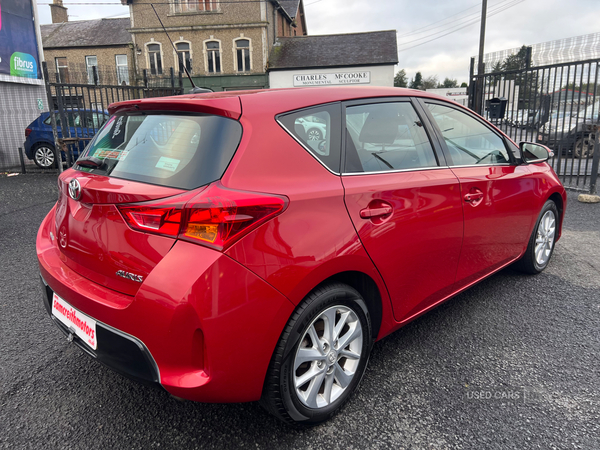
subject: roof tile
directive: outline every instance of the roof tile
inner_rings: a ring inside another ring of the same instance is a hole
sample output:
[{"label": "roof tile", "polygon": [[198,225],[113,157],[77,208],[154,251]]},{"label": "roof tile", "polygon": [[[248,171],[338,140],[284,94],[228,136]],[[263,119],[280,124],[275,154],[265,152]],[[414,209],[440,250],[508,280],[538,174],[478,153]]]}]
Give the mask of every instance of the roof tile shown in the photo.
[{"label": "roof tile", "polygon": [[382,64],[398,64],[398,56],[396,36],[396,30],[383,31],[347,34],[302,36],[279,38],[279,44],[272,48],[269,60],[269,66],[270,70],[298,68],[354,66]]}]

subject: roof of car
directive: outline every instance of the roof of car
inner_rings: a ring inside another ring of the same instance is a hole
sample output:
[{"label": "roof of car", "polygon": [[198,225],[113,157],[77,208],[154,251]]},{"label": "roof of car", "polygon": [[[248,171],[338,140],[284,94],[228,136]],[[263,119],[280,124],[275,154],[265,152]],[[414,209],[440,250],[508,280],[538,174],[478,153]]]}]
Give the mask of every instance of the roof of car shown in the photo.
[{"label": "roof of car", "polygon": [[330,67],[367,66],[398,63],[397,43],[395,30],[342,34],[302,36],[278,38],[278,43],[273,46],[269,59],[269,70],[302,69],[313,67]]},{"label": "roof of car", "polygon": [[132,36],[127,30],[130,26],[130,18],[119,18],[117,19],[106,19],[78,21],[41,25],[41,32],[44,49],[53,48],[73,47],[106,46],[126,45],[132,42]]},{"label": "roof of car", "polygon": [[273,106],[273,112],[281,112],[321,104],[356,99],[362,99],[382,97],[411,96],[448,100],[443,97],[423,91],[403,88],[366,86],[336,86],[334,87],[314,87],[256,90],[216,92],[211,93],[182,95],[178,96],[131,100],[113,104],[109,108],[109,113],[113,114],[118,111],[139,109],[143,110],[204,111],[209,113],[216,110],[228,112],[227,116],[238,119],[242,112],[241,103],[254,104],[261,104],[263,108],[269,105]]}]

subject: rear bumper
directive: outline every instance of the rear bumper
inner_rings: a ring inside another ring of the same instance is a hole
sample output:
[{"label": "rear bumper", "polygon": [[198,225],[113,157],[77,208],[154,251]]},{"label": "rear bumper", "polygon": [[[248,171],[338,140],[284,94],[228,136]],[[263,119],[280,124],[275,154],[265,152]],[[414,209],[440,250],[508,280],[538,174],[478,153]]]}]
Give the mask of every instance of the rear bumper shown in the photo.
[{"label": "rear bumper", "polygon": [[47,284],[43,278],[41,278],[44,305],[48,314],[52,318],[54,323],[76,346],[96,360],[119,373],[140,382],[159,383],[159,374],[157,365],[149,351],[141,341],[109,326],[98,322],[96,326],[96,335],[104,344],[94,351],[77,336],[72,334],[70,330],[61,322],[54,317],[51,312],[52,306],[53,291]]},{"label": "rear bumper", "polygon": [[[194,244],[178,241],[144,281],[135,296],[129,296],[112,290],[84,278],[62,262],[56,238],[49,237],[54,225],[54,208],[43,222],[38,233],[36,245],[41,274],[46,284],[46,308],[49,308],[48,293],[54,292],[74,307],[98,321],[98,349],[95,353],[80,342],[78,346],[101,362],[121,373],[145,381],[156,381],[175,396],[203,402],[234,402],[253,401],[260,398],[267,369],[277,341],[294,308],[293,304],[283,295],[243,266],[221,253]],[[118,353],[119,342],[129,348],[125,353]]]}]

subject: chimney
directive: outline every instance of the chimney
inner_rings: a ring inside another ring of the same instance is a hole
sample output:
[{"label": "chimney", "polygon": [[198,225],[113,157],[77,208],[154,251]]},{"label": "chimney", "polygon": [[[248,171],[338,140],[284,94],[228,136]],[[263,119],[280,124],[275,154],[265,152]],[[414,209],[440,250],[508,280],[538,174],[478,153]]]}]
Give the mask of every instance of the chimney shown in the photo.
[{"label": "chimney", "polygon": [[68,22],[67,8],[63,6],[63,0],[54,0],[52,5],[50,4],[52,23],[59,23]]}]

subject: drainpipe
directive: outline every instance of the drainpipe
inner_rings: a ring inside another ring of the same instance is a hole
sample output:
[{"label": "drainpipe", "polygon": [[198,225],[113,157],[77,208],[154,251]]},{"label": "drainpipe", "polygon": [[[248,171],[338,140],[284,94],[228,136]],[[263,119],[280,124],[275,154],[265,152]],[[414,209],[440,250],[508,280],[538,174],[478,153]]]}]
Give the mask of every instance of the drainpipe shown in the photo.
[{"label": "drainpipe", "polygon": [[274,7],[274,13],[273,11],[274,17],[274,39],[273,43],[275,44],[277,42],[278,38],[278,21],[277,12],[280,8],[280,6],[279,5]]}]

